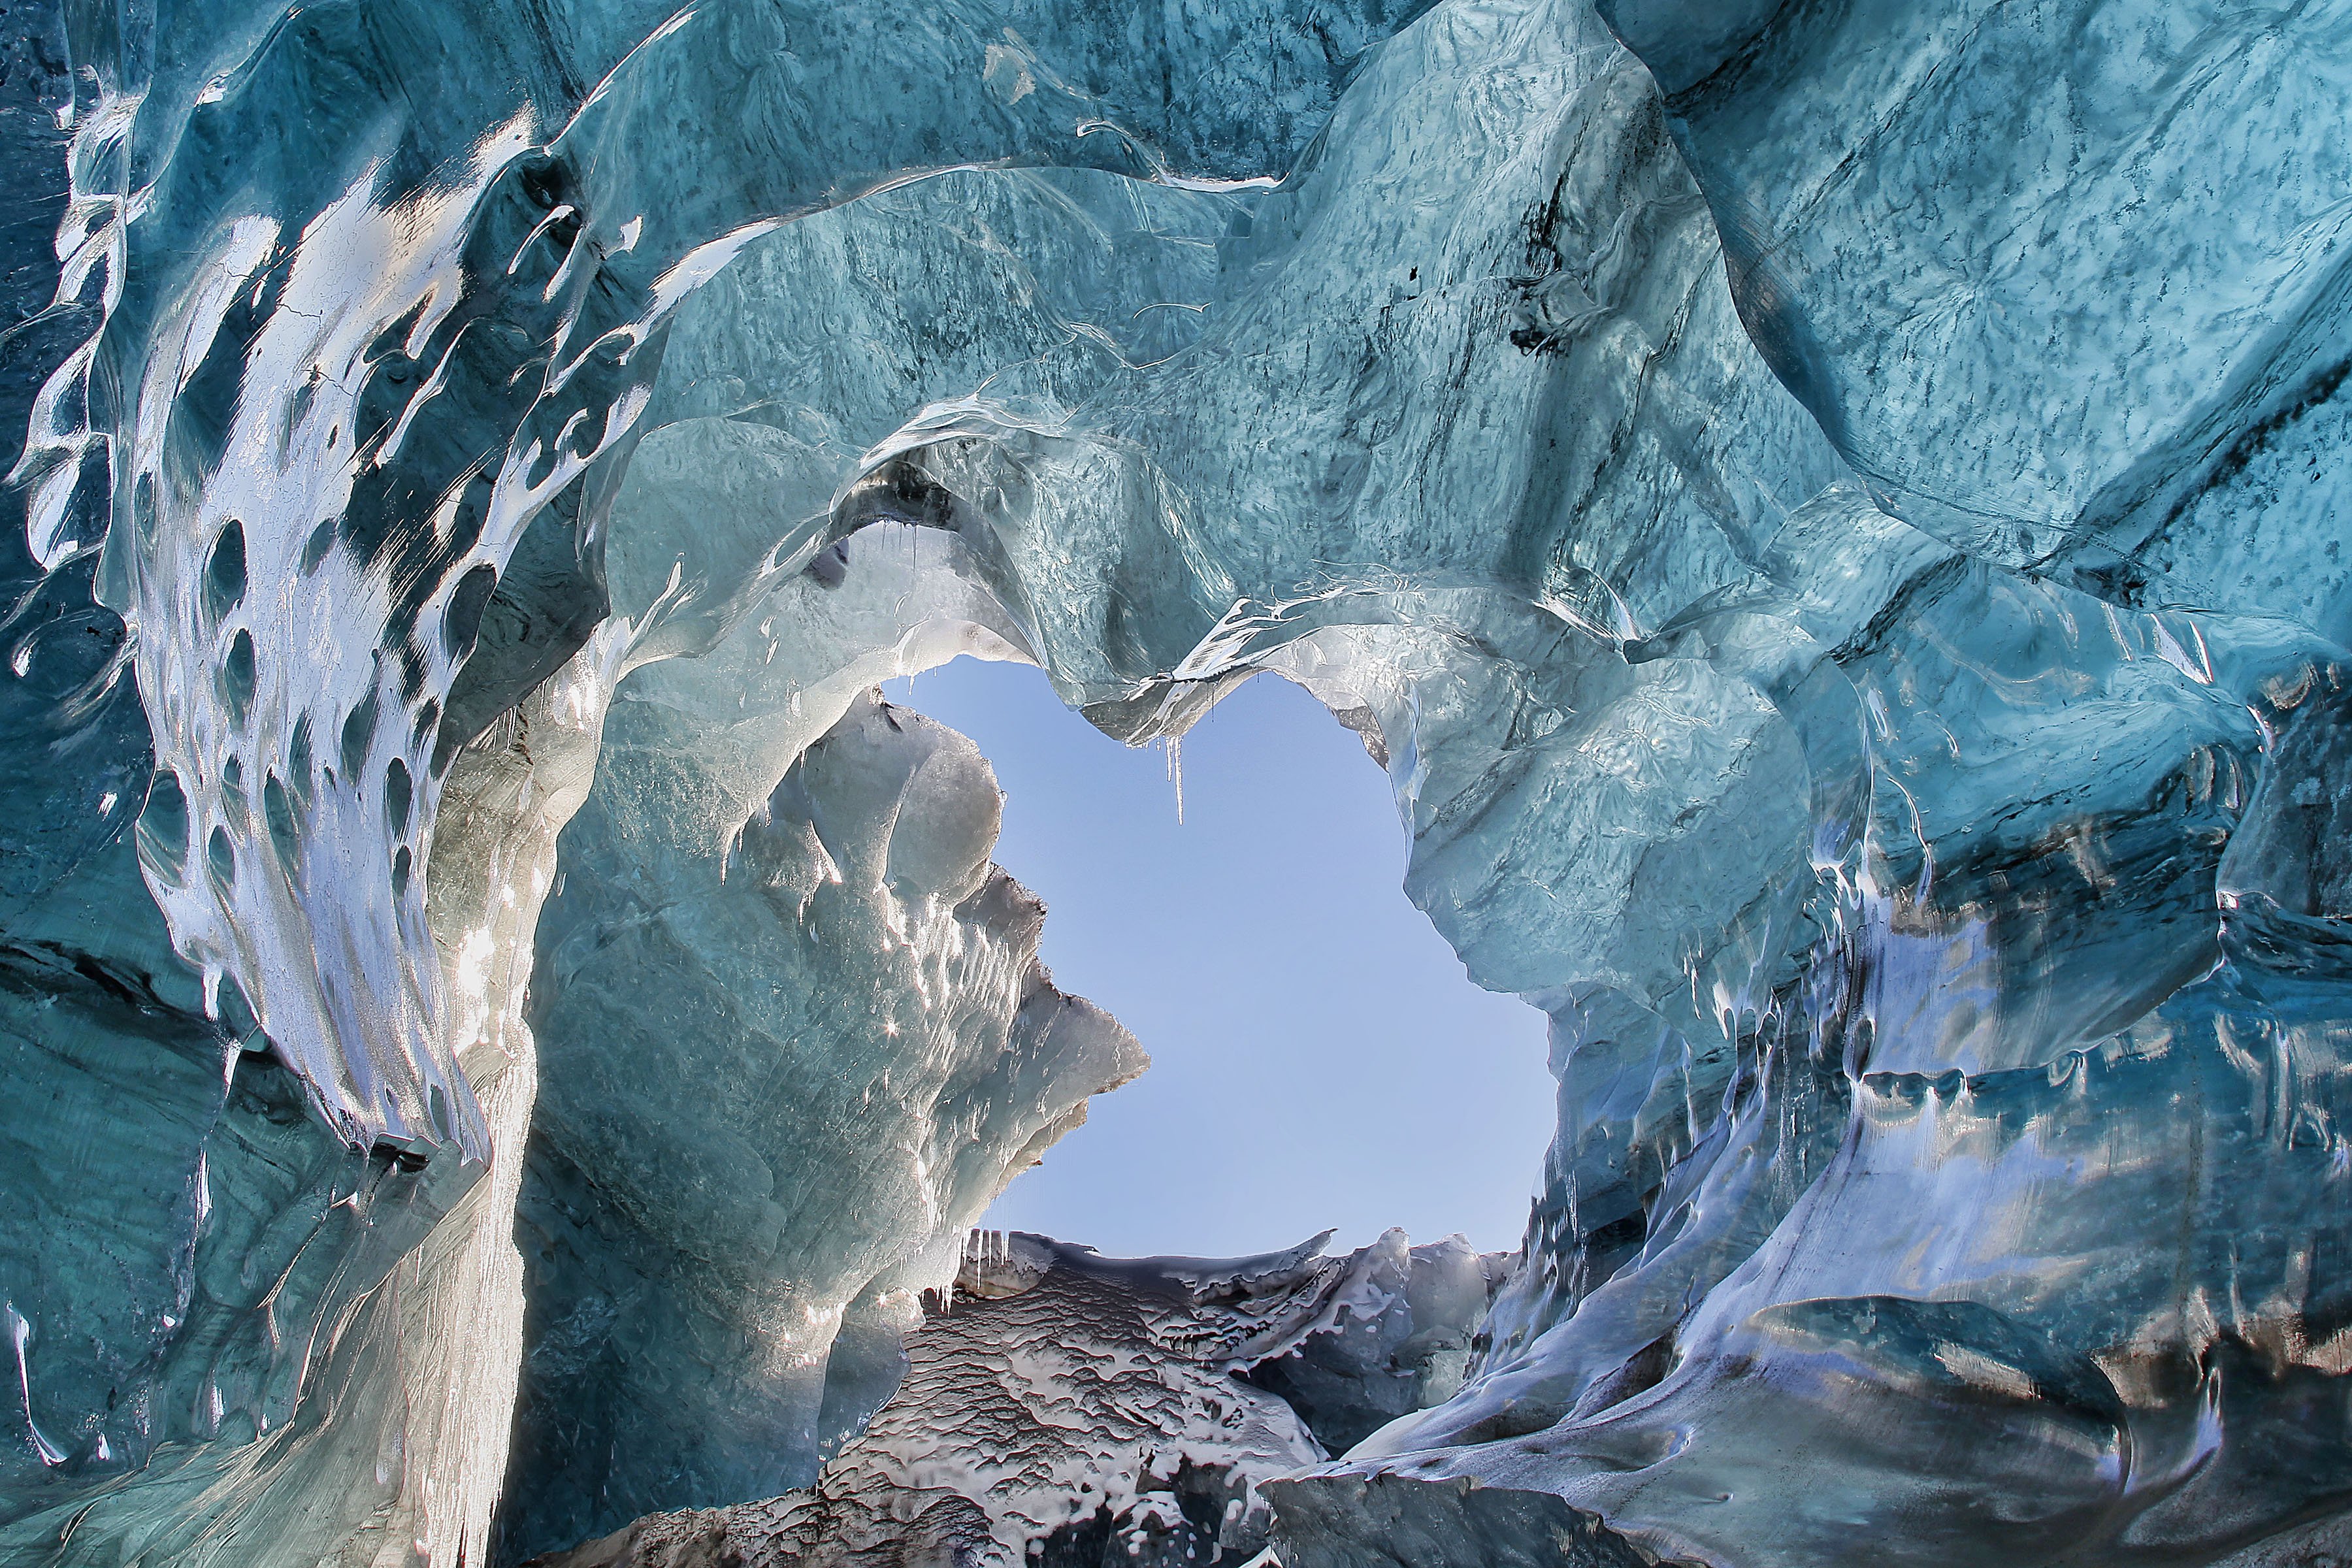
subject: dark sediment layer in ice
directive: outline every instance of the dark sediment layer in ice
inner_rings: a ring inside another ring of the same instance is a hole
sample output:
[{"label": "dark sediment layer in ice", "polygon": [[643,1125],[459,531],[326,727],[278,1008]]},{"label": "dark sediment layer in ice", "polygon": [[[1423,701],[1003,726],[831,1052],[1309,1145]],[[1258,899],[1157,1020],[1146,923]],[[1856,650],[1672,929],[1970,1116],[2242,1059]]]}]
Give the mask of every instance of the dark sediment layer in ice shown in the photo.
[{"label": "dark sediment layer in ice", "polygon": [[[1458,1382],[1470,1341],[1507,1258],[1479,1256],[1458,1237],[1416,1248],[1398,1231],[1343,1258],[1319,1257],[1321,1241],[1263,1258],[1113,1259],[1030,1234],[974,1233],[950,1290],[928,1299],[924,1320],[906,1338],[900,1385],[804,1490],[740,1506],[650,1516],[597,1542],[533,1560],[537,1568],[777,1568],[800,1563],[956,1564],[1078,1568],[1124,1562],[1152,1568],[1238,1564],[1265,1549],[1273,1524],[1259,1483],[1321,1459],[1346,1432],[1444,1397]],[[1311,1415],[1265,1389],[1276,1368],[1291,1386],[1316,1390]]]}]

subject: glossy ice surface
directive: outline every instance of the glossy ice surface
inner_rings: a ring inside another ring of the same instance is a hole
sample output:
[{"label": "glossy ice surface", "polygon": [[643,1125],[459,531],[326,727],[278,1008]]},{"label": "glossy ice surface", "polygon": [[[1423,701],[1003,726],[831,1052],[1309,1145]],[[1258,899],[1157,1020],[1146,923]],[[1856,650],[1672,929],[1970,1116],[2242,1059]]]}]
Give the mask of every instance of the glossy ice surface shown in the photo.
[{"label": "glossy ice surface", "polygon": [[2352,1494],[2352,1152],[2342,1120],[2352,1016],[2344,388],[2352,356],[2352,5],[1874,0],[1182,0],[1147,8],[1053,0],[30,1],[0,36],[0,407],[26,527],[0,540],[0,1044],[6,1050],[0,1279],[22,1429],[0,1457],[0,1553],[37,1563],[479,1563],[801,1481],[886,1394],[898,1332],[995,1191],[1142,1055],[1034,966],[1036,908],[991,860],[997,797],[970,743],[866,693],[965,651],[1041,665],[1065,700],[1121,740],[1173,737],[1249,673],[1296,679],[1366,738],[1414,842],[1405,887],[1480,982],[1549,1012],[1559,1118],[1531,1228],[1459,1392],[1290,1481],[1296,1559],[1618,1552],[1734,1565],[2210,1563],[2336,1512]]}]

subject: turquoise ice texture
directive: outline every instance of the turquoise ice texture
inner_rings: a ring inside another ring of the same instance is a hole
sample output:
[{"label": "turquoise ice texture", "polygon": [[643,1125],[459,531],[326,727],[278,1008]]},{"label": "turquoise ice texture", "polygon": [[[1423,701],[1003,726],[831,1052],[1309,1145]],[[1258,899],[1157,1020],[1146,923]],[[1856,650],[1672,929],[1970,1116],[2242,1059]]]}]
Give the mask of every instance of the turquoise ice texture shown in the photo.
[{"label": "turquoise ice texture", "polygon": [[1143,1056],[1035,964],[1038,908],[990,858],[997,796],[971,744],[868,690],[962,653],[1032,662],[1106,732],[1169,741],[1253,673],[1297,680],[1363,736],[1414,840],[1405,889],[1482,983],[1548,1011],[1560,1115],[1525,1241],[1458,1394],[1267,1489],[1286,1564],[1622,1560],[1765,1566],[2280,1562],[2352,1502],[2352,1146],[2338,1118],[2352,1042],[2352,569],[2341,549],[2352,303],[2352,4],[2124,0],[27,0],[0,37],[0,414],[26,526],[0,541],[0,1041],[7,1053],[0,1309],[13,1353],[0,1557],[51,1564],[478,1564],[795,1485],[891,1393],[900,1333],[996,1191]]}]

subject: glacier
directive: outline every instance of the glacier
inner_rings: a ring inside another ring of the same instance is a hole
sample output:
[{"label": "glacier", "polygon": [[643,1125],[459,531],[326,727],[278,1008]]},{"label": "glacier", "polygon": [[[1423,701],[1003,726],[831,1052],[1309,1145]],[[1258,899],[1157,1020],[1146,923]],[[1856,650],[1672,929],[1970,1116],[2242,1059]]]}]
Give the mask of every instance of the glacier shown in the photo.
[{"label": "glacier", "polygon": [[[0,530],[0,1033],[7,1076],[0,1302],[16,1372],[0,1471],[0,1561],[103,1568],[513,1563],[713,1510],[782,1540],[841,1477],[863,1478],[793,1555],[1026,1552],[1004,1511],[893,1538],[908,1445],[963,1420],[911,1377],[994,1317],[1050,1337],[1067,1291],[1200,1306],[1213,1277],[1260,1280],[1285,1310],[1423,1255],[1135,1265],[1018,1237],[976,1266],[967,1235],[1002,1187],[1145,1062],[1143,1045],[1043,970],[1040,904],[994,861],[996,784],[971,742],[873,689],[961,655],[1034,663],[1101,731],[1168,746],[1242,679],[1295,680],[1361,736],[1412,840],[1404,889],[1481,983],[1547,1012],[1559,1117],[1517,1255],[1450,1268],[1444,1345],[1367,1307],[1379,1356],[1288,1327],[1164,1362],[1166,1405],[1079,1433],[1138,1548],[1308,1563],[2281,1564],[2330,1561],[2352,1542],[2352,1145],[2336,1120],[2352,1034],[2345,481],[2352,5],[2109,0],[1223,0],[1121,9],[1053,0],[28,0],[0,19],[0,426],[24,527]],[[1205,1531],[1140,1454],[1198,1420],[1210,1384],[1256,1415],[1244,1466],[1247,1529]]]},{"label": "glacier", "polygon": [[1255,1558],[1268,1546],[1276,1523],[1259,1484],[1324,1459],[1381,1411],[1434,1402],[1459,1384],[1469,1342],[1502,1272],[1503,1255],[1478,1256],[1461,1237],[1418,1247],[1394,1229],[1345,1258],[1321,1257],[1329,1233],[1285,1252],[1242,1258],[1110,1258],[1032,1233],[971,1232],[950,1285],[926,1297],[898,1390],[806,1488],[772,1500],[649,1516],[606,1538],[536,1560],[546,1568],[710,1568],[835,1561],[1034,1563],[1045,1568],[1126,1561],[1154,1568]]}]

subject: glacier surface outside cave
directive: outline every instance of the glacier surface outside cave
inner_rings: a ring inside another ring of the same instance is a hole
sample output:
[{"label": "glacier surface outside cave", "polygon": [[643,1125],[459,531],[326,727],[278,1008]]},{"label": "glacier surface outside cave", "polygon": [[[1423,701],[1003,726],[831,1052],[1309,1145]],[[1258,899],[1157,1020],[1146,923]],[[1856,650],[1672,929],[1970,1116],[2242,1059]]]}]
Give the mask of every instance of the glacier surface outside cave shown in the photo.
[{"label": "glacier surface outside cave", "polygon": [[908,1338],[902,1384],[805,1489],[732,1508],[654,1514],[596,1542],[537,1560],[542,1568],[773,1568],[803,1563],[984,1562],[1048,1568],[1171,1568],[1256,1557],[1276,1523],[1259,1484],[1320,1461],[1390,1415],[1428,1405],[1459,1388],[1475,1331],[1510,1255],[1479,1255],[1459,1236],[1420,1247],[1396,1229],[1344,1258],[1320,1256],[1330,1233],[1279,1253],[1235,1258],[1110,1258],[1032,1233],[973,1232],[950,1286],[925,1294],[923,1321]]},{"label": "glacier surface outside cave", "polygon": [[893,1394],[901,1342],[992,1195],[1142,1055],[1034,963],[1038,908],[991,858],[998,799],[971,744],[868,692],[962,653],[1034,662],[1097,727],[1131,742],[1176,736],[1241,678],[1295,679],[1366,738],[1414,841],[1405,888],[1481,982],[1549,1012],[1560,1117],[1526,1238],[1453,1394],[1265,1488],[1284,1563],[2140,1563],[2291,1562],[2352,1504],[2352,931],[2345,385],[2352,363],[2352,4],[2123,0],[1181,0],[1132,9],[1060,1],[26,0],[0,23],[0,414],[26,528],[0,531],[0,1031],[7,1076],[0,1304],[18,1373],[0,1483],[0,1557],[35,1564],[482,1564],[803,1484]]}]

